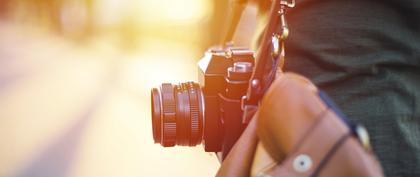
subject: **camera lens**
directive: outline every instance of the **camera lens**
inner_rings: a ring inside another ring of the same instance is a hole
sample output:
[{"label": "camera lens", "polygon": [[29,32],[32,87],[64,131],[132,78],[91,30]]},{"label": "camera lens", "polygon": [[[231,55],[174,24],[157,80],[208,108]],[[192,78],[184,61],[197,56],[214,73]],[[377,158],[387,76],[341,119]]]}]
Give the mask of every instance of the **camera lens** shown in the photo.
[{"label": "camera lens", "polygon": [[160,89],[154,88],[151,90],[152,112],[153,136],[155,143],[159,143],[166,147],[175,145],[190,146],[194,146],[202,142],[203,132],[203,125],[204,105],[202,92],[199,85],[193,82],[188,82],[175,85],[169,83],[165,83],[161,85]]}]

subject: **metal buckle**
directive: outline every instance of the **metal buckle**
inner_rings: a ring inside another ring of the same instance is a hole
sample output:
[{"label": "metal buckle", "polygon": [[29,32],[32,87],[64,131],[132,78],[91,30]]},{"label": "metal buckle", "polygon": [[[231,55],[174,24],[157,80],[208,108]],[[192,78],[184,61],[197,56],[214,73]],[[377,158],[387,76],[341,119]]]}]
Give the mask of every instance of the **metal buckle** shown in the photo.
[{"label": "metal buckle", "polygon": [[295,0],[280,0],[280,2],[279,2],[281,6],[278,12],[278,13],[280,16],[280,26],[281,31],[278,33],[273,34],[271,43],[272,43],[272,54],[275,58],[280,55],[280,51],[284,51],[284,47],[283,43],[287,38],[289,35],[289,30],[287,22],[285,16],[286,6],[287,8],[291,8],[295,7]]},{"label": "metal buckle", "polygon": [[295,7],[295,0],[289,0],[291,1],[285,0],[280,0],[280,4],[289,8],[291,8]]},{"label": "metal buckle", "polygon": [[280,39],[279,35],[273,35],[271,40],[272,44],[272,55],[273,57],[277,57],[279,55],[280,51],[280,47],[281,47],[280,43]]}]

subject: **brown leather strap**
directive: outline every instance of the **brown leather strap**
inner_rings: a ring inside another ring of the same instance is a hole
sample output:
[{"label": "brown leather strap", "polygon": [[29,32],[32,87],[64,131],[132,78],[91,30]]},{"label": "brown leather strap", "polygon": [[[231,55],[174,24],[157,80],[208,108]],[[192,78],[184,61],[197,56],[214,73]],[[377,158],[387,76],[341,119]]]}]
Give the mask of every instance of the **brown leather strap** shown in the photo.
[{"label": "brown leather strap", "polygon": [[216,175],[218,177],[248,177],[250,173],[251,168],[254,156],[255,150],[258,140],[256,132],[256,118],[254,117],[249,124],[229,153],[222,163]]},{"label": "brown leather strap", "polygon": [[338,119],[333,111],[327,110],[325,116],[319,120],[313,129],[309,131],[306,137],[302,139],[301,143],[297,145],[294,152],[290,153],[286,159],[282,163],[267,171],[266,174],[274,176],[303,177],[307,177],[315,175],[320,172],[316,170],[319,169],[325,162],[325,158],[329,156],[328,154],[338,145],[342,143],[350,134],[349,128]]}]

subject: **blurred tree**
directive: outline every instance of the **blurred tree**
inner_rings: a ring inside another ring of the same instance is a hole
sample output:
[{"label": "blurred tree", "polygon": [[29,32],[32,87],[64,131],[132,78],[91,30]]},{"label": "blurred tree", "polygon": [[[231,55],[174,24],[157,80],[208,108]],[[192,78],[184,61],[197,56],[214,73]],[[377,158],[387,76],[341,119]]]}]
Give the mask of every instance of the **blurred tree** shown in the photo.
[{"label": "blurred tree", "polygon": [[[96,0],[16,0],[13,5],[19,7],[15,7],[14,10],[18,11],[17,13],[21,20],[33,22],[38,24],[46,26],[53,31],[65,36],[87,37],[91,35],[95,29],[95,12],[94,12]],[[4,5],[3,1],[9,1],[7,0],[1,0],[0,10]]]}]

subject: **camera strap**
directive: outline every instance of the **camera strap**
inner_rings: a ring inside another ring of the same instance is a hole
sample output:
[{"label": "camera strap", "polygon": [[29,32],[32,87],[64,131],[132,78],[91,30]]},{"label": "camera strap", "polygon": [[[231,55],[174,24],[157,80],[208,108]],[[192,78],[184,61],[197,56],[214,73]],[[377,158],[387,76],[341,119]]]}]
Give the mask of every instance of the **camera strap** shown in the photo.
[{"label": "camera strap", "polygon": [[[286,19],[286,13],[287,9],[295,7],[295,0],[273,0],[271,7],[268,21],[258,51],[257,50],[256,62],[253,73],[250,80],[247,94],[242,99],[242,109],[246,112],[249,110],[256,109],[260,101],[271,84],[274,80],[278,69],[282,67],[285,59],[285,42],[289,34],[289,30]],[[250,121],[244,119],[243,122],[246,123]]]}]

